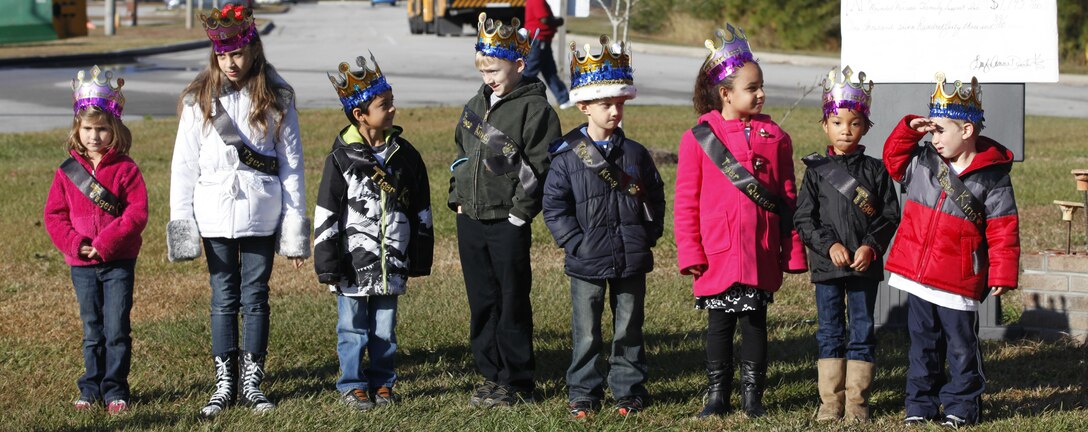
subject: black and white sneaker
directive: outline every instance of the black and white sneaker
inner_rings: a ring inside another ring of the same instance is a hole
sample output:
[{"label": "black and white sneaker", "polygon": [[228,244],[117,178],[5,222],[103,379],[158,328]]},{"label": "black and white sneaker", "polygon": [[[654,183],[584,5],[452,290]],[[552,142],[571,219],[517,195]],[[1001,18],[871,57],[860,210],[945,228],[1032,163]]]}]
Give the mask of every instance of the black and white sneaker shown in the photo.
[{"label": "black and white sneaker", "polygon": [[903,421],[904,426],[923,426],[931,420],[929,418],[921,416],[907,416]]},{"label": "black and white sneaker", "polygon": [[490,395],[482,401],[481,405],[488,407],[511,407],[520,403],[533,403],[533,398],[531,392],[516,389],[509,385],[499,384],[494,391]]},{"label": "black and white sneaker", "polygon": [[945,416],[941,424],[944,427],[954,429],[958,429],[972,424],[967,420],[957,416],[949,414]]}]

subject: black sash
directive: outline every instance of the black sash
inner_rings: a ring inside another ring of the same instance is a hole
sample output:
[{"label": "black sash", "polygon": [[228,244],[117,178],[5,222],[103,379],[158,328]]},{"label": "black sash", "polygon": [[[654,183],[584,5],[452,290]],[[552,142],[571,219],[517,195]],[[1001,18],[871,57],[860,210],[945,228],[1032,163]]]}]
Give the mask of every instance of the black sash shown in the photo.
[{"label": "black sash", "polygon": [[588,169],[594,172],[613,189],[619,190],[635,198],[641,205],[644,221],[653,222],[653,214],[643,198],[644,192],[638,180],[625,172],[612,162],[607,160],[594,143],[589,140],[579,129],[575,129],[562,138],[573,147],[573,151]]},{"label": "black sash", "polygon": [[82,193],[101,209],[114,216],[120,216],[122,212],[120,201],[118,197],[108,190],[100,183],[75,159],[70,157],[61,164],[60,168]]},{"label": "black sash", "polygon": [[460,126],[479,140],[486,146],[500,155],[484,159],[484,164],[488,170],[497,175],[503,175],[511,172],[518,171],[518,177],[522,186],[526,193],[531,195],[537,186],[537,179],[531,168],[523,159],[516,143],[500,130],[490,125],[465,105],[460,121]]},{"label": "black sash", "polygon": [[836,163],[830,158],[826,158],[815,152],[801,159],[805,164],[829,183],[841,194],[850,200],[863,213],[867,216],[872,217],[876,215],[878,211],[877,205],[872,198],[872,193],[845,170],[840,164]]},{"label": "black sash", "polygon": [[[345,172],[351,169],[354,164],[359,164],[364,167],[361,171],[366,177],[377,185],[379,189],[394,197],[394,202],[400,198],[397,194],[397,184],[396,177],[386,170],[378,161],[371,148],[365,147],[360,150],[348,148],[341,152],[349,161],[341,164]],[[391,143],[387,145],[393,146],[396,143]]]},{"label": "black sash", "polygon": [[776,195],[769,190],[761,183],[733,156],[724,143],[717,138],[708,124],[702,123],[692,128],[692,132],[703,150],[711,160],[731,182],[736,187],[758,206],[766,211],[775,213],[780,216],[780,227],[785,231],[792,229],[792,210]]},{"label": "black sash", "polygon": [[278,175],[278,161],[276,157],[264,155],[251,148],[244,143],[237,129],[230,118],[226,113],[225,109],[217,97],[216,102],[216,113],[213,117],[213,125],[225,144],[234,147],[237,151],[240,161],[255,170],[271,175]]},{"label": "black sash", "polygon": [[[930,149],[925,152],[929,155],[930,162],[937,170],[937,179],[940,186],[946,193],[948,198],[961,210],[967,220],[976,225],[980,230],[984,230],[985,222],[985,210],[983,205],[970,191],[958,176],[950,173],[949,165],[935,152]],[[928,141],[926,146],[933,146]]]}]

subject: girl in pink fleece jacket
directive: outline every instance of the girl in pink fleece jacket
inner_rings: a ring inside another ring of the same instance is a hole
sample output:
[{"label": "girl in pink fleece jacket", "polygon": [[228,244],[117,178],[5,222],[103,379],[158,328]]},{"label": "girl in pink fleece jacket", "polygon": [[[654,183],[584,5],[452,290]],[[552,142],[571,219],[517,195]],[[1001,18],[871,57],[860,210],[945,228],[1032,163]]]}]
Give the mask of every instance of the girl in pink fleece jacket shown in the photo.
[{"label": "girl in pink fleece jacket", "polygon": [[762,71],[753,58],[743,31],[727,25],[728,34],[718,30],[720,48],[708,39],[707,46],[712,49],[696,79],[693,102],[701,123],[684,134],[679,147],[675,201],[675,235],[680,273],[693,276],[697,308],[708,310],[707,352],[708,396],[700,417],[724,415],[731,410],[729,400],[733,374],[733,337],[739,320],[743,339],[740,355],[743,412],[751,418],[765,415],[762,402],[767,364],[767,308],[781,284],[783,272],[803,272],[806,268],[804,245],[792,227],[791,214],[795,205],[796,193],[791,141],[788,134],[761,112],[765,98]]},{"label": "girl in pink fleece jacket", "polygon": [[57,169],[44,209],[45,228],[71,268],[71,275],[83,325],[83,353],[85,373],[77,382],[80,395],[73,407],[78,410],[86,410],[103,401],[111,415],[127,411],[130,394],[128,382],[132,351],[130,317],[134,280],[134,269],[148,215],[146,187],[139,168],[127,154],[131,144],[131,134],[120,118],[124,102],[120,89],[125,80],[118,78],[116,88],[111,83],[112,73],[106,72],[102,78],[96,65],[88,78],[82,70],[72,84],[75,96],[73,125],[66,142],[70,157]]}]

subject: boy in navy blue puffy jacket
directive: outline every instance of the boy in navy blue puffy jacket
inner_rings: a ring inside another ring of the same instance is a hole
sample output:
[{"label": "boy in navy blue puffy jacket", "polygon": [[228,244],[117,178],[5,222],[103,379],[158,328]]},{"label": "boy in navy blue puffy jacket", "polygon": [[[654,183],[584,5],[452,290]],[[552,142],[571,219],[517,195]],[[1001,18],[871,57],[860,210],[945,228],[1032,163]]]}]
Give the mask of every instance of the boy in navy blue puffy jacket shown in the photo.
[{"label": "boy in navy blue puffy jacket", "polygon": [[604,396],[604,377],[596,365],[601,347],[600,323],[608,287],[608,302],[613,312],[614,334],[608,381],[620,415],[634,414],[644,408],[648,394],[644,385],[647,375],[642,330],[647,273],[653,270],[652,247],[662,235],[665,204],[663,184],[650,155],[642,145],[626,138],[619,126],[625,101],[635,96],[629,55],[620,44],[611,45],[602,37],[603,50],[599,56],[581,56],[573,49],[571,99],[590,120],[571,131],[553,146],[551,168],[544,187],[543,209],[544,221],[559,245],[565,249],[565,271],[571,278],[573,355],[567,376],[570,415],[581,419],[598,409]]}]

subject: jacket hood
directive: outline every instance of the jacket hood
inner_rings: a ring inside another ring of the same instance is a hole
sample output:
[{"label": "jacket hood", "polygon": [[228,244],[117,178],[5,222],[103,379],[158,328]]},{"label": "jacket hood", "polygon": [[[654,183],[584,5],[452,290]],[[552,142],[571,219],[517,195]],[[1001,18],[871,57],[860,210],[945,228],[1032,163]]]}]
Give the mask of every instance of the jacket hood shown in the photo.
[{"label": "jacket hood", "polygon": [[854,152],[842,155],[835,154],[834,147],[829,145],[826,149],[826,156],[834,160],[840,161],[846,164],[851,164],[862,159],[865,154],[866,147],[863,145],[858,145]]},{"label": "jacket hood", "polygon": [[1002,145],[989,137],[979,136],[976,145],[976,154],[972,161],[970,166],[960,174],[961,177],[967,173],[993,166],[998,166],[1008,172],[1011,168],[1013,160],[1013,156],[1012,152]]},{"label": "jacket hood", "polygon": [[[528,77],[522,76],[518,86],[509,93],[501,98],[504,100],[510,100],[522,97],[535,95],[546,98],[546,87],[542,81],[536,77]],[[494,91],[486,84],[482,84],[479,90],[478,94],[483,97],[485,101],[490,100],[490,97]]]},{"label": "jacket hood", "polygon": [[[351,131],[355,126],[349,124],[340,130],[335,139],[331,150],[334,151],[343,147],[349,147],[353,144],[363,144],[361,137],[358,139],[346,139],[345,136],[359,135],[357,131]],[[404,130],[400,126],[394,125],[386,132],[385,143],[387,144],[396,141]]]},{"label": "jacket hood", "polygon": [[[565,140],[561,138],[555,142],[549,152],[554,155],[558,155],[574,148]],[[626,138],[621,128],[617,126],[609,139],[609,143],[612,144],[612,149],[623,144]],[[580,131],[588,126],[588,123],[582,123],[582,124],[573,129],[574,130]]]}]

